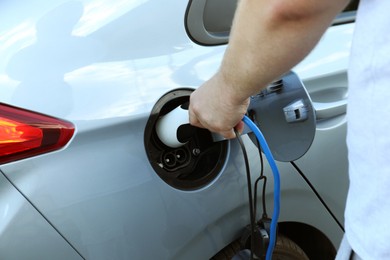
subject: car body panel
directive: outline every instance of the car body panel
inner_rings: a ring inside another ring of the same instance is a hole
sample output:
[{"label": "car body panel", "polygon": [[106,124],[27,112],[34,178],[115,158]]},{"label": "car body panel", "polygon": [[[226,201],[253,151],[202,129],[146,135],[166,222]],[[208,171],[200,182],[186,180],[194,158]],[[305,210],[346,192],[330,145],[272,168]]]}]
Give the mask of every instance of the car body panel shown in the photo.
[{"label": "car body panel", "polygon": [[[93,0],[71,1],[66,0],[13,2],[8,0],[1,3],[0,17],[8,23],[0,23],[0,101],[68,120],[75,124],[77,131],[71,143],[62,150],[0,166],[6,176],[86,259],[208,259],[238,236],[249,220],[245,172],[241,153],[235,140],[230,143],[227,163],[217,178],[207,186],[194,191],[183,191],[172,188],[160,179],[149,164],[145,151],[143,138],[146,122],[154,104],[165,92],[180,88],[196,88],[217,70],[226,46],[201,46],[191,42],[185,31],[183,20],[187,1],[136,0],[130,1]],[[347,172],[345,138],[346,124],[345,113],[318,121],[315,140],[309,152],[297,162],[342,222],[347,183]],[[306,85],[309,93],[346,86],[346,71],[353,23],[330,28],[316,49],[294,69]],[[337,248],[342,232],[306,184],[288,163],[279,163],[282,181],[282,205],[280,221],[293,221],[306,223],[324,232]],[[257,149],[245,136],[253,172],[259,172]],[[272,177],[267,192],[268,208],[272,211]],[[1,222],[0,230],[15,228],[7,223]],[[46,248],[53,252],[57,248]],[[301,207],[306,211],[296,211]],[[9,255],[13,249],[7,248]]]},{"label": "car body panel", "polygon": [[21,259],[83,259],[60,235],[36,210],[11,184],[4,176],[0,171],[0,173],[0,228],[0,259],[16,260]]}]

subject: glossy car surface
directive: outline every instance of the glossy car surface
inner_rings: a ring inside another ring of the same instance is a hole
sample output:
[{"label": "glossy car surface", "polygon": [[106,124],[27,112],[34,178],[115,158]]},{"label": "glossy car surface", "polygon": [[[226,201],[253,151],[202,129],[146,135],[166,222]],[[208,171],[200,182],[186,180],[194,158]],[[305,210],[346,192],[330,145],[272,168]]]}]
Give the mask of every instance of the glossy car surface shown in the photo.
[{"label": "glossy car surface", "polygon": [[[241,235],[242,230],[249,222],[246,179],[241,151],[236,141],[227,141],[227,156],[222,168],[216,177],[205,185],[191,190],[182,190],[170,186],[159,177],[150,164],[145,150],[144,139],[145,127],[153,107],[160,97],[172,90],[184,88],[196,88],[217,70],[226,45],[206,46],[195,43],[187,33],[185,19],[188,1],[169,0],[90,0],[16,1],[4,0],[0,4],[0,102],[56,117],[74,123],[76,131],[70,143],[61,150],[0,165],[0,259],[208,259]],[[296,162],[315,187],[339,221],[343,222],[343,212],[348,181],[345,139],[346,125],[347,67],[353,27],[353,22],[331,27],[313,52],[294,69],[306,86],[317,112],[317,127],[315,139],[308,153]],[[301,243],[320,238],[327,250],[336,249],[343,233],[336,223],[308,186],[289,163],[279,163],[282,182],[281,230],[291,237],[301,237]],[[257,148],[245,137],[253,172],[257,174],[259,167]],[[268,208],[272,213],[272,178],[270,170],[265,168],[270,180],[267,191]]]}]

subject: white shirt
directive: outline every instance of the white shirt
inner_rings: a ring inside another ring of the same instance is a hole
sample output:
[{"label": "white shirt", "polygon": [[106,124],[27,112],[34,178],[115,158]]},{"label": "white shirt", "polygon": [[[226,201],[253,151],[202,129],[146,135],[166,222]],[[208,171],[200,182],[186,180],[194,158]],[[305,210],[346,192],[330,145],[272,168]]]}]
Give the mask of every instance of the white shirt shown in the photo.
[{"label": "white shirt", "polygon": [[350,187],[348,195],[345,216],[345,225],[347,238],[354,251],[364,260],[375,260],[390,259],[390,12],[390,0],[361,0],[357,17],[349,70],[348,128],[347,141],[349,152],[349,165]]}]

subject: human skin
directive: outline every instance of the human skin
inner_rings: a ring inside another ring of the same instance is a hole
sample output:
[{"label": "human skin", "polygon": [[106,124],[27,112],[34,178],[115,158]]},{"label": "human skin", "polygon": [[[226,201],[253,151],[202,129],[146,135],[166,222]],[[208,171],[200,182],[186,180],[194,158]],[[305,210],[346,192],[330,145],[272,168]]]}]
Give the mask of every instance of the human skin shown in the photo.
[{"label": "human skin", "polygon": [[212,132],[218,133],[226,138],[235,138],[234,128],[241,133],[244,126],[241,120],[246,112],[249,104],[249,97],[265,88],[268,84],[288,71],[305,57],[315,46],[336,15],[346,6],[349,1],[342,0],[239,0],[232,26],[229,42],[219,69],[212,77],[190,95],[189,117],[190,123],[195,126],[208,129]]}]

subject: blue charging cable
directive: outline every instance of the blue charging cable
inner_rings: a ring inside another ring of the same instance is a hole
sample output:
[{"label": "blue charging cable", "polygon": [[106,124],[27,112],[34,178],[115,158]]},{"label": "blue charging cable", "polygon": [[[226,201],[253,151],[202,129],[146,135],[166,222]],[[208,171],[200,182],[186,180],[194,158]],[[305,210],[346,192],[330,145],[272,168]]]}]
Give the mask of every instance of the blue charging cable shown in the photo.
[{"label": "blue charging cable", "polygon": [[270,240],[268,248],[266,254],[266,260],[271,260],[276,241],[276,230],[279,216],[280,208],[280,178],[279,171],[276,164],[269,147],[263,135],[258,127],[246,115],[242,120],[253,132],[258,140],[265,155],[273,173],[274,181],[274,207],[273,212],[270,229]]}]

